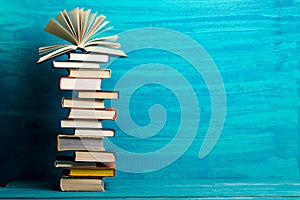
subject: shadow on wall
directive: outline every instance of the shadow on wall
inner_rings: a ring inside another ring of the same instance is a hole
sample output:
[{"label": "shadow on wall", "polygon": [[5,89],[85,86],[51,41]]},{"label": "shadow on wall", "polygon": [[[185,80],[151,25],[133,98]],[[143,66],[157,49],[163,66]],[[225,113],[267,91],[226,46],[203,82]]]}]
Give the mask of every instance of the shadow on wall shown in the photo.
[{"label": "shadow on wall", "polygon": [[[1,146],[1,154],[0,158],[2,162],[0,168],[1,174],[0,179],[0,183],[3,184],[15,179],[44,179],[56,177],[59,178],[60,174],[59,170],[55,170],[53,163],[56,155],[56,136],[59,130],[59,122],[62,116],[66,116],[58,112],[66,112],[60,108],[60,101],[61,95],[57,95],[59,91],[57,86],[58,78],[62,75],[56,74],[51,67],[50,61],[39,66],[35,64],[38,54],[34,55],[32,52],[37,50],[37,48],[23,49],[16,61],[11,63],[7,63],[0,71],[0,81],[2,88],[2,94],[0,98],[0,122],[1,132],[0,136]],[[28,58],[28,54],[33,56]],[[21,58],[25,58],[20,63]],[[17,66],[16,62],[20,62]]]}]

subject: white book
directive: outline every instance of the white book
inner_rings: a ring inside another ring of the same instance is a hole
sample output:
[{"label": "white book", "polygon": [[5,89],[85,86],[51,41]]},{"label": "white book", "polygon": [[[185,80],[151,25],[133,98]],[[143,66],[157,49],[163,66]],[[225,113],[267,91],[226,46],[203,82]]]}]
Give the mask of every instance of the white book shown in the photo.
[{"label": "white book", "polygon": [[115,120],[117,115],[117,111],[114,109],[87,109],[75,108],[71,108],[68,117],[70,119],[90,119],[109,120]]},{"label": "white book", "polygon": [[73,77],[90,78],[110,78],[111,76],[111,70],[107,69],[106,70],[100,69],[70,69],[69,72],[69,77]]},{"label": "white book", "polygon": [[76,61],[82,61],[99,62],[108,62],[109,60],[109,56],[107,55],[102,54],[88,53],[69,53],[69,60]]},{"label": "white book", "polygon": [[62,107],[67,108],[100,108],[104,108],[104,100],[89,99],[75,98],[67,98],[63,97],[61,103]]},{"label": "white book", "polygon": [[116,157],[114,153],[112,152],[97,152],[79,151],[75,151],[75,161],[84,162],[114,162],[116,161]]},{"label": "white book", "polygon": [[97,90],[101,90],[101,79],[82,78],[60,77],[60,82],[59,84],[60,90],[89,90],[93,91]]},{"label": "white book", "polygon": [[102,122],[98,120],[92,120],[94,119],[88,120],[77,119],[75,120],[61,120],[61,127],[64,128],[102,128]]},{"label": "white book", "polygon": [[69,61],[53,61],[53,67],[56,68],[72,68],[95,69],[99,69],[100,67],[99,63],[91,62],[71,61],[73,62]]},{"label": "white book", "polygon": [[76,128],[75,131],[74,135],[81,136],[97,136],[101,137],[99,136],[106,137],[113,137],[115,133],[115,131],[111,129],[110,130],[108,129],[104,130],[106,129],[92,129],[80,128]]},{"label": "white book", "polygon": [[85,98],[102,99],[118,99],[119,97],[119,92],[115,91],[98,91],[94,92],[90,91],[79,91],[78,93],[78,97],[81,98]]}]

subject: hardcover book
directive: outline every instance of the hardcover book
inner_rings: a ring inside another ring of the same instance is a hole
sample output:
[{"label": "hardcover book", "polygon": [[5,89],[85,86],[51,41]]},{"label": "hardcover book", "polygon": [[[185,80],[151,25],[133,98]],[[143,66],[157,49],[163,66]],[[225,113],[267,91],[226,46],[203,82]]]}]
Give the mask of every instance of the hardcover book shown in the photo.
[{"label": "hardcover book", "polygon": [[77,150],[96,151],[103,151],[105,150],[103,144],[103,137],[97,136],[87,136],[69,135],[65,135],[61,134],[57,136],[57,150],[60,151]]},{"label": "hardcover book", "polygon": [[91,99],[73,98],[64,98],[63,96],[61,103],[63,108],[79,108],[96,109],[100,109],[105,107],[104,104],[104,100],[95,99]]},{"label": "hardcover book", "polygon": [[102,99],[118,99],[119,97],[119,92],[115,91],[95,91],[97,92],[89,91],[78,91],[78,97],[81,98],[85,98]]},{"label": "hardcover book", "polygon": [[75,161],[84,162],[116,162],[116,157],[114,153],[112,152],[95,152],[89,151],[91,152],[85,151],[75,151]]},{"label": "hardcover book", "polygon": [[62,191],[104,191],[104,182],[102,179],[102,178],[95,179],[91,179],[87,177],[73,177],[63,176],[60,180],[60,187]]}]

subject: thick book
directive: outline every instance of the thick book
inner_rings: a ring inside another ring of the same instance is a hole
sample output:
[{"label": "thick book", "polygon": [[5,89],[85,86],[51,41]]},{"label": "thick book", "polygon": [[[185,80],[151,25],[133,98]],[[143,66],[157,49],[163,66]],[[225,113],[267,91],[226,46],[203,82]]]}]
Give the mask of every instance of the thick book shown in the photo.
[{"label": "thick book", "polygon": [[105,190],[104,185],[102,178],[93,178],[93,179],[85,177],[74,177],[62,176],[60,180],[60,187],[62,191],[103,191]]},{"label": "thick book", "polygon": [[102,99],[118,99],[119,97],[119,92],[115,91],[98,91],[94,92],[90,91],[79,91],[78,94],[78,98],[85,98]]},{"label": "thick book", "polygon": [[103,70],[105,69],[69,69],[69,77],[89,78],[99,78],[97,79],[110,78],[111,76],[111,70],[107,69]]},{"label": "thick book", "polygon": [[73,156],[64,157],[60,159],[58,155],[57,159],[54,164],[56,168],[104,168],[110,167],[108,168],[115,168],[115,167],[114,163],[109,163],[89,162],[75,162]]},{"label": "thick book", "polygon": [[67,108],[83,108],[94,109],[92,108],[99,109],[103,109],[105,107],[104,104],[104,100],[89,99],[75,98],[67,98],[63,97],[61,103],[62,107]]},{"label": "thick book", "polygon": [[89,119],[108,120],[115,120],[117,116],[117,110],[112,108],[100,109],[87,109],[75,108],[71,108],[68,117],[70,119]]},{"label": "thick book", "polygon": [[116,162],[116,157],[114,153],[112,152],[100,152],[82,151],[75,151],[75,161],[80,162]]},{"label": "thick book", "polygon": [[90,53],[74,52],[70,52],[69,55],[69,60],[74,61],[79,61],[94,62],[105,63],[109,61],[109,56],[107,55],[94,53]]},{"label": "thick book", "polygon": [[96,128],[101,129],[102,127],[102,121],[98,120],[88,119],[90,120],[81,119],[78,119],[74,120],[61,120],[61,127],[64,128]]},{"label": "thick book", "polygon": [[59,151],[78,150],[97,151],[104,151],[103,138],[104,137],[94,136],[87,136],[67,135],[63,135],[61,134],[57,136],[57,150]]},{"label": "thick book", "polygon": [[101,79],[83,78],[65,77],[61,77],[60,80],[59,86],[60,90],[93,90],[91,91],[101,90]]},{"label": "thick book", "polygon": [[73,69],[71,68],[79,69],[77,68],[82,69],[99,69],[100,67],[99,63],[91,62],[72,61],[53,61],[53,67],[56,68],[68,68],[66,69],[70,68]]},{"label": "thick book", "polygon": [[74,132],[74,135],[83,136],[91,136],[108,137],[113,137],[115,135],[115,131],[112,129],[98,129],[94,128],[94,129],[89,128],[91,129],[83,128],[76,128]]}]

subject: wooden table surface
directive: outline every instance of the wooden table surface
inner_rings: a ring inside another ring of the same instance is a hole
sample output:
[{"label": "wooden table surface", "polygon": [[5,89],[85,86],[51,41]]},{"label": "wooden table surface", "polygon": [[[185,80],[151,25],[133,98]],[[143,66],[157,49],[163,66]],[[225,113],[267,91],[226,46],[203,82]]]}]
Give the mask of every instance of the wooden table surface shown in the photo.
[{"label": "wooden table surface", "polygon": [[300,182],[294,181],[284,181],[270,182],[254,181],[248,182],[240,180],[228,181],[230,180],[199,180],[195,179],[191,180],[118,180],[106,180],[106,192],[60,192],[54,185],[50,186],[48,182],[34,181],[16,181],[11,183],[6,187],[0,188],[0,198],[3,199],[79,199],[83,198],[90,199],[118,199],[122,198],[137,199],[195,199],[199,198],[204,199],[287,199],[300,198]]}]

